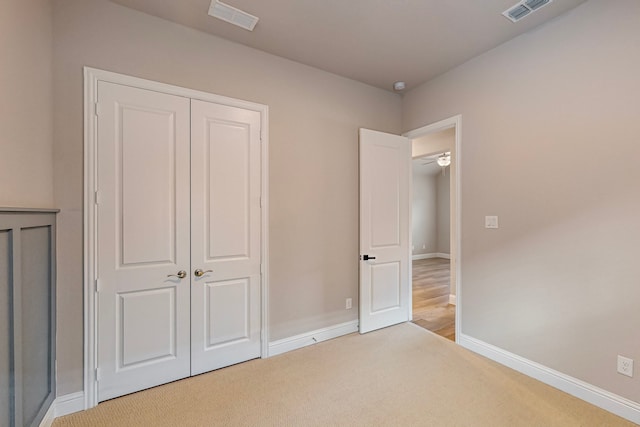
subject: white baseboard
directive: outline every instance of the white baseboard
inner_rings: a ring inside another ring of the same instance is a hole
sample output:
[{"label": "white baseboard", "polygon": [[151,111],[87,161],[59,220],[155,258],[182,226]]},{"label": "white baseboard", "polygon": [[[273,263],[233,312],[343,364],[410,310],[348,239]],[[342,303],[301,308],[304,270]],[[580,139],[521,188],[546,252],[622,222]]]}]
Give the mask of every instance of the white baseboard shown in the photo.
[{"label": "white baseboard", "polygon": [[268,343],[269,347],[268,355],[269,357],[311,345],[327,340],[358,331],[358,320],[352,321],[317,330]]},{"label": "white baseboard", "polygon": [[55,419],[55,418],[81,411],[85,409],[84,404],[84,392],[77,392],[58,397],[55,399],[39,425],[39,427],[50,427]]},{"label": "white baseboard", "polygon": [[450,254],[440,253],[428,253],[424,254],[418,254],[412,255],[412,260],[428,259],[433,258],[441,258],[450,259]]},{"label": "white baseboard", "polygon": [[55,399],[54,401],[49,408],[45,414],[45,415],[39,424],[39,427],[51,427],[55,419]]},{"label": "white baseboard", "polygon": [[84,392],[81,391],[57,397],[54,403],[56,408],[55,412],[55,416],[58,417],[81,411],[85,409]]},{"label": "white baseboard", "polygon": [[450,294],[449,297],[449,304],[454,305],[456,305],[456,295]]},{"label": "white baseboard", "polygon": [[431,253],[429,254],[418,254],[412,255],[412,260],[428,259],[437,257],[435,253]]},{"label": "white baseboard", "polygon": [[458,343],[466,348],[542,382],[635,423],[640,424],[640,404],[595,386],[509,352],[500,348],[461,333],[458,339]]}]

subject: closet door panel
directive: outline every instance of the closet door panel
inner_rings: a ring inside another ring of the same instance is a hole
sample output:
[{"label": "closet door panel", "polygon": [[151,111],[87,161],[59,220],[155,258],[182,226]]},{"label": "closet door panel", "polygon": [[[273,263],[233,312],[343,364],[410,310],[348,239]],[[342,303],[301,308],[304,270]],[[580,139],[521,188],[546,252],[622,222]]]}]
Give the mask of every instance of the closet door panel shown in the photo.
[{"label": "closet door panel", "polygon": [[98,350],[100,377],[98,383],[100,401],[185,377],[190,374],[190,276],[178,277],[178,271],[190,271],[190,191],[190,146],[189,99],[101,81],[98,87],[99,108],[98,123],[98,288],[99,337]]},{"label": "closet door panel", "polygon": [[175,111],[162,111],[158,108],[142,108],[138,106],[127,106],[121,105],[119,111],[122,136],[119,140],[116,182],[120,191],[118,199],[121,219],[118,223],[118,249],[120,253],[120,267],[133,267],[143,264],[175,263],[176,215],[176,168]]},{"label": "closet door panel", "polygon": [[[254,358],[260,357],[260,208],[261,181],[260,166],[260,116],[258,112],[200,101],[192,100],[192,177],[191,181],[192,221],[192,267],[193,271],[192,296],[192,375]],[[198,277],[195,270],[200,270],[205,273]]]},{"label": "closet door panel", "polygon": [[205,123],[205,155],[206,161],[205,170],[208,175],[205,179],[206,188],[202,196],[205,200],[205,222],[208,229],[208,237],[205,241],[208,247],[206,261],[225,261],[233,258],[247,260],[250,256],[250,210],[250,201],[251,179],[250,172],[250,128],[248,124],[227,121],[212,118]]},{"label": "closet door panel", "polygon": [[260,356],[261,212],[261,171],[260,112],[222,105],[101,81],[98,85],[97,207],[98,257],[97,279],[98,343],[98,401],[104,400]]}]

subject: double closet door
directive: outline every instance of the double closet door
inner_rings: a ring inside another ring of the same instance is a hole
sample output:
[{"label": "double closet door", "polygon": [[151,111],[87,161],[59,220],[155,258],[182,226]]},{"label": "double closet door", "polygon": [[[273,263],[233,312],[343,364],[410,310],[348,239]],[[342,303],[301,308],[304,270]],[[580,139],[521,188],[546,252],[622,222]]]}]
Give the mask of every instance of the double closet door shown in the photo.
[{"label": "double closet door", "polygon": [[100,81],[98,85],[97,214],[98,400],[104,400],[244,361],[260,356],[261,186],[260,114],[254,111]]}]

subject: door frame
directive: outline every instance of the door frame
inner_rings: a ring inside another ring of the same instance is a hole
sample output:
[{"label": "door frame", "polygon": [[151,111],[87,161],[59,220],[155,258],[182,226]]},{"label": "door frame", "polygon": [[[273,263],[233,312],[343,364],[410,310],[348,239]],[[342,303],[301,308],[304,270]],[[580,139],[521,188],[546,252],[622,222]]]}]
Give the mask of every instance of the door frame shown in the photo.
[{"label": "door frame", "polygon": [[[455,166],[455,198],[453,199],[455,204],[455,214],[451,227],[455,232],[455,251],[451,251],[451,258],[455,265],[455,284],[456,294],[455,325],[456,343],[460,342],[462,318],[461,302],[462,298],[461,285],[461,267],[462,263],[461,250],[461,160],[462,124],[462,115],[456,115],[422,127],[412,130],[403,134],[403,135],[411,140],[448,129],[455,128],[455,154],[452,159]],[[409,294],[410,302],[411,320],[412,318],[412,286]],[[410,235],[409,252],[409,258],[411,261],[411,237]],[[409,209],[409,225],[411,222],[412,209]],[[412,269],[410,269],[410,280],[412,284]],[[412,183],[410,180],[410,191],[412,192]]]},{"label": "door frame", "polygon": [[83,345],[84,375],[84,410],[98,405],[98,396],[97,345],[98,341],[97,320],[97,249],[98,245],[97,232],[97,214],[96,205],[100,202],[97,190],[97,89],[99,81],[108,82],[128,86],[250,110],[260,113],[261,127],[261,266],[261,358],[268,357],[268,295],[269,243],[268,152],[268,137],[269,133],[268,106],[260,104],[130,76],[84,66],[84,124],[83,231],[83,311],[84,341]]}]

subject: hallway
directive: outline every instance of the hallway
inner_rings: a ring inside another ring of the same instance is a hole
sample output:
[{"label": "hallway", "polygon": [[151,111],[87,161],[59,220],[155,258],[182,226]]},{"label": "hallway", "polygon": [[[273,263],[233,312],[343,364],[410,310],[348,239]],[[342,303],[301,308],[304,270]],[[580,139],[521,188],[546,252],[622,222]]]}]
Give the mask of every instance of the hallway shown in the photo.
[{"label": "hallway", "polygon": [[442,258],[431,258],[412,261],[413,283],[412,289],[413,299],[413,323],[448,339],[455,341],[455,305],[449,304],[450,284],[450,260]]}]

